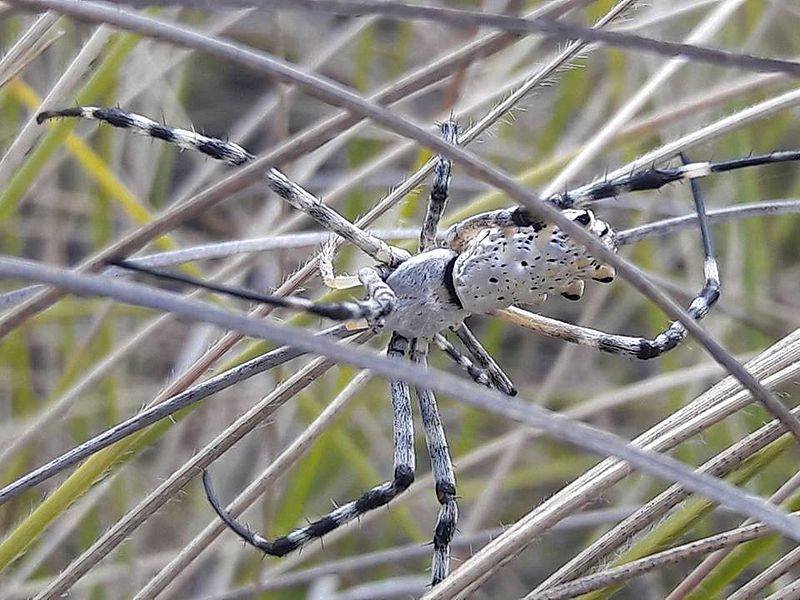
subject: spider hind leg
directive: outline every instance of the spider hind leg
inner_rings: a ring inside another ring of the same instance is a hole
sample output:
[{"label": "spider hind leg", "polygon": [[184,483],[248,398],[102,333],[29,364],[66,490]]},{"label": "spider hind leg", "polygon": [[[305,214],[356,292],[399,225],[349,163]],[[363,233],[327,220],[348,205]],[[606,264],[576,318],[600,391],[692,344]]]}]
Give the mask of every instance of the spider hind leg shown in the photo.
[{"label": "spider hind leg", "polygon": [[[694,203],[696,209],[704,254],[704,286],[691,302],[687,310],[692,319],[699,320],[704,318],[719,298],[721,290],[720,278],[714,250],[713,239],[711,235],[700,184],[695,177],[690,180]],[[675,321],[666,329],[652,340],[642,339],[637,357],[644,360],[654,358],[676,347],[686,336],[686,328],[681,322]],[[689,164],[685,156],[680,155],[685,164]]]},{"label": "spider hind leg", "polygon": [[[498,312],[506,319],[545,335],[566,341],[595,348],[601,351],[643,360],[655,358],[677,347],[686,336],[686,328],[678,321],[672,323],[662,332],[652,339],[608,333],[585,327],[578,326],[530,313],[513,307]],[[692,178],[691,185],[700,228],[704,257],[704,271],[705,281],[703,287],[689,305],[688,312],[695,320],[703,319],[719,298],[721,287],[712,239],[699,182]]]}]

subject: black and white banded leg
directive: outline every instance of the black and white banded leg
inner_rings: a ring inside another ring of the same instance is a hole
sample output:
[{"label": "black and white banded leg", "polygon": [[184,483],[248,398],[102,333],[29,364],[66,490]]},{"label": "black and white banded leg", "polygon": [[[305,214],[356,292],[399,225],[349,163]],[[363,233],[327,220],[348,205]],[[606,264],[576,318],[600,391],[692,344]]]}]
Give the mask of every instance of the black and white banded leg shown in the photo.
[{"label": "black and white banded leg", "polygon": [[441,334],[436,334],[433,339],[437,347],[444,352],[477,383],[489,387],[494,387],[492,378],[486,370],[475,365],[472,360],[459,350],[448,340]]},{"label": "black and white banded leg", "polygon": [[410,254],[405,250],[391,246],[384,241],[368,233],[357,227],[352,223],[312,194],[291,180],[278,170],[271,168],[267,174],[268,186],[294,208],[307,214],[318,222],[321,226],[347,240],[380,263],[393,267],[397,266],[409,258]]},{"label": "black and white banded leg", "polygon": [[[544,200],[562,210],[580,209],[597,200],[615,197],[630,192],[658,190],[667,184],[687,180],[691,181],[714,174],[750,167],[787,162],[800,161],[800,151],[780,151],[767,154],[725,161],[711,162],[691,162],[675,167],[642,169],[629,175],[609,180],[601,180],[594,183],[550,196]],[[505,228],[520,227],[544,227],[545,223],[532,215],[526,207],[517,206],[511,208],[485,212],[466,219],[451,227],[446,233],[445,241],[447,246],[459,252],[467,242],[483,230],[493,227]]]},{"label": "black and white banded leg", "polygon": [[[719,298],[720,292],[720,279],[715,254],[713,241],[710,231],[705,206],[699,182],[693,175],[690,180],[694,204],[698,215],[698,219],[704,255],[704,286],[690,304],[687,311],[694,320],[702,320]],[[677,347],[686,337],[686,328],[680,321],[674,321],[668,328],[651,340],[641,338],[636,358],[645,359],[652,359]],[[603,341],[600,349],[607,352],[620,353],[620,348],[616,345],[616,341],[612,335],[609,339]],[[686,167],[691,168],[702,163],[690,163],[681,155]]]},{"label": "black and white banded leg", "polygon": [[[655,358],[677,347],[686,338],[686,328],[680,321],[673,322],[662,332],[651,339],[611,334],[562,322],[537,315],[532,318],[525,316],[532,314],[515,308],[498,311],[502,317],[543,334],[570,342],[594,347],[601,351],[645,360]],[[702,320],[720,297],[720,282],[713,242],[699,182],[692,178],[691,183],[693,199],[697,213],[704,255],[704,286],[691,302],[687,311],[694,320]]]},{"label": "black and white banded leg", "polygon": [[[720,283],[719,272],[714,247],[699,181],[692,177],[690,181],[694,203],[698,216],[698,224],[700,229],[704,255],[704,286],[688,307],[687,311],[694,320],[702,320],[720,297]],[[640,347],[640,358],[648,359],[656,357],[676,347],[686,336],[686,328],[681,322],[675,321],[663,332],[651,341],[642,340]],[[687,166],[695,163],[689,163],[682,154],[682,159]]]},{"label": "black and white banded leg", "polygon": [[172,143],[184,149],[194,150],[213,158],[238,167],[256,157],[238,144],[200,134],[194,131],[170,127],[138,114],[128,112],[118,108],[76,107],[60,110],[40,112],[37,116],[37,124],[56,118],[73,117],[100,121],[120,128],[127,129],[134,133]]},{"label": "black and white banded leg", "polygon": [[477,362],[488,374],[492,380],[493,386],[504,393],[513,396],[517,395],[517,390],[511,380],[475,336],[466,324],[462,323],[451,328],[467,350]]},{"label": "black and white banded leg", "polygon": [[302,298],[291,296],[277,296],[211,282],[194,278],[180,273],[164,271],[143,266],[129,261],[109,259],[108,264],[131,271],[147,274],[158,278],[212,291],[247,300],[278,307],[299,310],[337,321],[346,321],[364,319],[373,327],[380,327],[383,319],[394,309],[396,297],[393,291],[383,280],[378,270],[373,267],[363,267],[359,272],[359,281],[367,292],[367,299],[360,301],[347,301],[335,303],[318,303]]},{"label": "black and white banded leg", "polygon": [[[401,381],[392,381],[390,385],[393,413],[394,443],[394,470],[392,479],[370,489],[359,498],[337,508],[321,518],[291,532],[285,536],[271,541],[256,533],[239,521],[224,507],[217,497],[208,471],[203,471],[203,483],[209,502],[225,524],[249,544],[272,556],[283,556],[351,521],[371,511],[387,504],[407,489],[413,483],[415,464],[412,413],[409,386]],[[409,340],[395,334],[389,343],[386,356],[402,360],[408,350]]]},{"label": "black and white banded leg", "polygon": [[[147,117],[115,108],[105,108],[88,106],[41,112],[37,115],[37,122],[42,123],[50,119],[68,117],[96,120],[142,135],[168,142],[185,149],[193,150],[215,159],[237,166],[252,160],[256,157],[238,144],[217,138],[210,137],[188,130],[176,128],[159,123]],[[327,229],[348,240],[381,263],[391,266],[396,266],[411,256],[407,251],[390,246],[383,241],[361,230],[276,169],[270,169],[267,176],[269,187],[296,208],[308,214]]]},{"label": "black and white banded leg", "polygon": [[[436,247],[436,238],[439,223],[446,207],[452,164],[450,160],[440,155],[436,160],[430,192],[419,240],[419,251],[423,252]],[[453,145],[457,145],[458,126],[452,119],[441,123],[440,130],[443,140]]]},{"label": "black and white banded leg", "polygon": [[[446,578],[449,572],[450,554],[450,544],[455,534],[458,516],[458,510],[456,500],[456,484],[453,466],[435,398],[430,390],[422,388],[414,388],[418,401],[435,483],[436,496],[441,506],[436,525],[433,540],[432,575],[432,585],[436,585]],[[412,348],[411,357],[413,361],[423,366],[427,366],[427,341],[416,339]]]},{"label": "black and white banded leg", "polygon": [[683,165],[674,167],[642,169],[629,175],[609,180],[602,180],[547,198],[548,202],[561,209],[578,208],[600,199],[614,197],[631,192],[657,190],[670,183],[686,180],[691,181],[717,173],[721,173],[745,168],[800,160],[800,151],[777,151],[772,153],[716,162],[707,161],[697,162],[683,161]]}]

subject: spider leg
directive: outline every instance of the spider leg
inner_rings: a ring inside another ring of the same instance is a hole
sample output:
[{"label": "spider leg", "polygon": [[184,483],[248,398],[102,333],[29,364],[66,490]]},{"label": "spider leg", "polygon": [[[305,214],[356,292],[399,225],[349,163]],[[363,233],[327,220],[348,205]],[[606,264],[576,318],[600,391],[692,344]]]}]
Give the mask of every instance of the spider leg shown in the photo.
[{"label": "spider leg", "polygon": [[482,345],[464,322],[450,329],[457,335],[468,351],[473,357],[490,376],[495,388],[511,396],[515,396],[517,391],[513,383],[493,358]]},{"label": "spider leg", "polygon": [[[413,483],[415,463],[413,440],[413,426],[409,386],[401,381],[391,381],[391,394],[394,419],[394,470],[393,479],[372,488],[356,500],[340,506],[321,518],[291,532],[285,536],[271,541],[252,531],[225,508],[216,496],[208,471],[203,471],[203,483],[208,500],[223,522],[246,542],[272,556],[283,556],[351,521],[370,511],[385,505],[407,489]],[[402,360],[408,350],[408,340],[394,333],[387,350],[387,356]]]},{"label": "spider leg", "polygon": [[368,299],[361,301],[352,301],[324,304],[293,296],[278,296],[205,281],[179,273],[157,270],[124,260],[107,260],[109,264],[125,269],[150,275],[165,280],[181,283],[243,299],[279,307],[299,310],[337,321],[344,321],[366,319],[371,326],[378,327],[383,319],[394,309],[396,297],[393,291],[383,280],[379,271],[373,267],[364,267],[359,272],[359,282],[367,290]]},{"label": "spider leg", "polygon": [[[434,169],[434,173],[419,242],[419,251],[423,252],[436,247],[436,237],[438,225],[445,209],[448,197],[448,192],[452,162],[444,156],[438,156]],[[448,143],[457,144],[458,126],[454,120],[448,120],[440,124],[441,137]]]},{"label": "spider leg", "polygon": [[646,359],[652,356],[642,355],[643,342],[647,348],[654,343],[655,339],[649,340],[639,337],[614,334],[591,328],[580,326],[534,313],[515,307],[495,311],[495,315],[504,320],[526,328],[545,336],[576,344],[594,348],[601,351],[628,357]]},{"label": "spider leg", "polygon": [[319,270],[325,286],[331,289],[348,289],[359,286],[360,282],[357,276],[347,275],[337,275],[335,272],[334,262],[336,249],[336,245],[331,241],[322,245],[319,254]]},{"label": "spider leg", "polygon": [[[654,358],[675,348],[686,336],[685,326],[678,321],[673,322],[661,333],[652,339],[642,338],[605,333],[597,330],[577,326],[537,315],[515,308],[496,311],[505,318],[546,335],[574,343],[591,346],[606,352],[630,356],[644,360]],[[699,183],[693,179],[691,183],[702,239],[704,254],[704,268],[705,282],[703,287],[690,304],[687,312],[696,320],[702,320],[719,297],[720,287],[718,269],[714,253],[714,249]]]},{"label": "spider leg", "polygon": [[306,213],[326,229],[336,234],[350,242],[376,260],[391,267],[395,267],[409,258],[409,253],[402,249],[391,246],[379,238],[373,236],[357,227],[352,223],[312,194],[291,180],[278,170],[273,168],[267,174],[267,178],[269,187],[296,209]]},{"label": "spider leg", "polygon": [[[433,541],[432,576],[432,585],[436,585],[448,576],[450,559],[450,545],[456,530],[458,511],[456,500],[456,485],[453,466],[435,398],[430,390],[422,388],[415,388],[418,401],[435,483],[436,495],[441,506],[436,525]],[[428,347],[426,341],[417,339],[414,344],[411,355],[413,361],[426,367]]]},{"label": "spider leg", "polygon": [[599,199],[613,197],[630,192],[656,190],[670,183],[688,179],[690,181],[716,173],[731,171],[749,167],[800,160],[800,151],[780,151],[761,155],[716,162],[686,162],[680,166],[672,168],[655,168],[639,170],[629,175],[609,180],[601,180],[579,188],[549,197],[547,201],[561,209],[581,207]]},{"label": "spider leg", "polygon": [[[97,120],[146,136],[175,144],[182,148],[197,151],[210,157],[234,165],[241,165],[256,157],[238,144],[200,134],[196,132],[164,125],[147,117],[119,109],[88,106],[41,112],[37,116],[38,123],[57,118],[73,117]],[[305,212],[329,230],[346,239],[380,262],[395,267],[410,255],[404,250],[390,246],[383,241],[361,230],[276,169],[271,169],[267,174],[269,186],[294,207]]]},{"label": "spider leg", "polygon": [[473,380],[477,383],[491,388],[493,385],[493,380],[487,371],[475,365],[472,360],[460,351],[441,334],[436,334],[433,339],[437,347],[444,352],[465,371],[466,371]]},{"label": "spider leg", "polygon": [[[687,162],[677,167],[653,168],[640,170],[628,175],[608,180],[604,179],[581,187],[555,194],[544,200],[562,210],[585,207],[592,202],[600,199],[614,197],[630,192],[656,190],[670,183],[686,180],[693,182],[699,178],[718,173],[756,166],[795,161],[800,161],[800,151],[780,151],[767,154],[716,162]],[[542,223],[531,215],[525,207],[518,206],[479,214],[464,220],[450,228],[446,234],[447,246],[459,251],[467,241],[482,230],[491,227],[522,227],[535,226]]]},{"label": "spider leg", "polygon": [[38,124],[55,118],[74,117],[101,121],[116,127],[127,129],[137,134],[154,138],[174,144],[184,149],[193,150],[235,166],[242,165],[256,157],[238,144],[200,134],[194,131],[171,127],[157,122],[147,117],[115,108],[107,108],[88,106],[40,112],[36,118]]}]

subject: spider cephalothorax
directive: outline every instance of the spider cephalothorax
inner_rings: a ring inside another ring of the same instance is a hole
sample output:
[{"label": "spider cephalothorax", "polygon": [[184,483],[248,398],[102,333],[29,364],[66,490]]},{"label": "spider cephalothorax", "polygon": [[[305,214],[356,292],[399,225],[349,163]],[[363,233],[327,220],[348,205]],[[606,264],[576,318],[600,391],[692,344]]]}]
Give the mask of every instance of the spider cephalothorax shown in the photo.
[{"label": "spider cephalothorax", "polygon": [[[436,231],[446,205],[451,166],[447,159],[438,157],[417,252],[414,256],[360,229],[278,171],[269,169],[266,178],[270,188],[294,207],[309,214],[324,227],[360,248],[379,264],[362,268],[355,283],[363,286],[367,298],[324,305],[301,298],[237,292],[242,297],[342,321],[365,320],[373,329],[391,332],[386,355],[426,365],[429,341],[442,349],[476,381],[514,395],[512,383],[463,322],[471,314],[487,314],[516,305],[537,305],[554,292],[574,301],[581,298],[587,279],[607,283],[614,278],[614,270],[596,259],[552,224],[534,218],[523,206],[482,213],[459,222],[440,235]],[[608,249],[616,251],[615,235],[610,226],[584,207],[590,202],[626,192],[657,188],[674,181],[691,179],[705,252],[705,284],[687,310],[695,319],[702,319],[719,296],[719,278],[703,206],[695,179],[712,173],[756,165],[800,159],[799,152],[779,152],[729,161],[687,163],[673,168],[649,169],[561,193],[545,199],[567,217],[599,238]],[[385,505],[409,487],[414,480],[415,458],[410,386],[404,381],[390,382],[393,415],[394,465],[392,478],[319,519],[271,541],[251,531],[222,506],[215,495],[208,472],[202,479],[211,504],[227,525],[249,543],[271,555],[282,556],[375,508]],[[449,546],[456,529],[457,516],[455,476],[435,398],[428,389],[415,389],[441,508],[434,533],[432,576],[434,585],[448,576]],[[251,160],[254,156],[240,146],[188,130],[171,128],[144,117],[116,109],[82,107],[40,113],[39,122],[55,117],[78,117],[95,119],[192,149],[235,166]],[[605,351],[642,359],[653,358],[676,347],[685,336],[684,326],[676,321],[653,339],[624,336],[571,326],[561,331],[551,323],[546,334]],[[323,252],[320,266],[325,282],[336,286],[332,253]],[[443,138],[457,144],[457,125],[451,120],[440,125]],[[444,337],[453,331],[465,349],[460,350]],[[169,275],[171,279],[206,285],[183,276]]]}]

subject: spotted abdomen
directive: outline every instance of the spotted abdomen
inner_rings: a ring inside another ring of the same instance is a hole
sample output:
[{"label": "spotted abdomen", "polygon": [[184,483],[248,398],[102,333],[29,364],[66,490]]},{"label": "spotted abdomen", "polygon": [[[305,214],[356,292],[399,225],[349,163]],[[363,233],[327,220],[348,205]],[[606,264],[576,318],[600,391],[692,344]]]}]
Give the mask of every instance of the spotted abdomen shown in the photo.
[{"label": "spotted abdomen", "polygon": [[[513,305],[533,305],[542,303],[550,293],[557,293],[574,300],[581,298],[585,279],[592,279],[605,282],[613,280],[613,269],[599,263],[581,246],[576,244],[555,226],[543,224],[529,227],[497,228],[486,229],[469,241],[456,260],[453,270],[453,280],[456,291],[465,309],[473,313],[486,313]],[[590,210],[570,210],[563,213],[596,235],[611,249],[615,249],[613,233],[606,223],[595,219]]]}]

